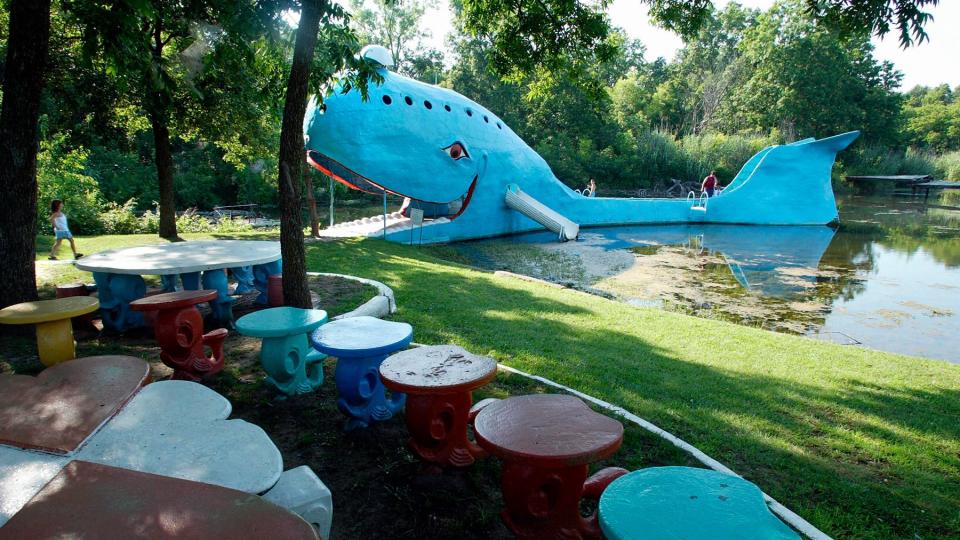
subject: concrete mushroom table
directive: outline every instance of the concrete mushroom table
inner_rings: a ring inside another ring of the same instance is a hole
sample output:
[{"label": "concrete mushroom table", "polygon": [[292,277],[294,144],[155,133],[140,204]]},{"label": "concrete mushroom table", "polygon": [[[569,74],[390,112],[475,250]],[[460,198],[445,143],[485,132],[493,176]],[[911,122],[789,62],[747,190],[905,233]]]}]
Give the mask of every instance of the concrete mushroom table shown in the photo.
[{"label": "concrete mushroom table", "polygon": [[217,290],[219,294],[210,304],[215,320],[227,327],[233,327],[232,304],[225,269],[232,268],[238,280],[237,291],[242,292],[254,287],[261,293],[258,302],[265,303],[267,298],[267,276],[281,272],[280,243],[269,241],[216,240],[167,243],[100,252],[86,256],[75,263],[78,269],[92,272],[97,285],[104,325],[108,329],[122,332],[130,328],[144,325],[142,315],[129,310],[129,303],[144,296],[146,288],[142,275],[160,275],[167,291],[176,289],[176,278],[179,274],[184,290],[197,290],[201,287]]},{"label": "concrete mushroom table", "polygon": [[581,497],[598,499],[604,488],[614,479],[629,472],[619,468],[603,469],[588,479],[588,465],[614,453],[622,444],[623,428],[619,421],[592,411],[581,399],[567,395],[538,394],[512,397],[487,405],[479,412],[474,423],[475,436],[481,447],[504,461],[502,472],[502,493],[506,508],[502,514],[505,524],[520,538],[601,538],[596,513],[586,518],[580,514]]},{"label": "concrete mushroom table", "polygon": [[744,538],[772,540],[799,540],[800,536],[772,514],[765,503],[762,493],[755,485],[741,478],[706,469],[683,467],[655,467],[632,472],[613,481],[602,494],[599,504],[600,526],[609,540],[628,540],[641,537],[652,540],[665,540],[678,538],[730,540]]},{"label": "concrete mushroom table", "polygon": [[[138,358],[116,356],[83,358],[47,369],[36,378],[22,375],[0,375],[0,527],[16,514],[71,462],[80,461],[218,486],[262,497],[300,514],[327,536],[332,515],[331,494],[307,466],[284,471],[280,452],[262,429],[242,420],[228,419],[232,410],[228,400],[203,385],[186,381],[164,381],[141,387],[148,379],[150,366]],[[0,528],[0,537],[7,531]]]},{"label": "concrete mushroom table", "polygon": [[300,517],[255,495],[208,484],[140,472],[77,460],[68,464],[0,530],[0,536],[15,538],[51,539],[58,538],[110,539],[117,538],[177,538],[305,540],[318,538],[316,531]]},{"label": "concrete mushroom table", "polygon": [[407,346],[412,341],[412,327],[406,323],[385,321],[367,316],[361,316],[337,320],[320,327],[311,336],[312,346],[319,351],[337,358],[335,380],[339,395],[338,408],[349,417],[346,429],[350,430],[359,427],[366,427],[374,421],[383,421],[389,419],[403,407],[406,398],[404,394],[394,393],[387,399],[378,369],[386,356]]},{"label": "concrete mushroom table", "polygon": [[[158,311],[154,325],[156,338],[161,348],[161,361],[174,370],[173,379],[197,381],[222,371],[224,361],[222,344],[228,333],[226,329],[218,329],[204,334],[203,320],[195,305],[214,300],[219,293],[215,290],[194,290],[167,293],[141,298],[130,303],[130,308],[135,311]],[[206,354],[205,347],[211,348],[211,356]]]},{"label": "concrete mushroom table", "polygon": [[407,393],[405,417],[411,436],[410,445],[423,460],[445,466],[465,467],[473,464],[476,458],[487,455],[482,449],[467,438],[467,426],[472,400],[471,391],[488,383],[496,376],[497,362],[492,358],[475,355],[458,346],[443,345],[419,347],[396,353],[385,360],[380,367],[380,374],[384,385],[392,391]]},{"label": "concrete mushroom table", "polygon": [[36,328],[38,355],[40,360],[44,365],[49,366],[75,358],[75,345],[71,318],[96,311],[99,306],[98,299],[84,296],[76,296],[51,300],[29,302],[13,305],[0,310],[0,324],[34,324]]},{"label": "concrete mushroom table", "polygon": [[323,369],[322,360],[327,356],[312,349],[308,341],[308,334],[327,322],[327,314],[324,310],[304,309],[283,306],[271,308],[250,313],[239,319],[236,324],[237,331],[244,335],[262,338],[261,361],[264,370],[268,375],[267,381],[284,394],[293,395],[312,392],[323,383]]}]

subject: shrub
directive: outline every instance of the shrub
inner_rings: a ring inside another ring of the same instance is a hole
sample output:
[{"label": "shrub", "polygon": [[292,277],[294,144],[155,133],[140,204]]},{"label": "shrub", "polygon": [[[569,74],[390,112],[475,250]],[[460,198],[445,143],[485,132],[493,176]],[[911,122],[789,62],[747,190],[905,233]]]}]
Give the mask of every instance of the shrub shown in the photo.
[{"label": "shrub", "polygon": [[52,229],[49,221],[50,205],[54,199],[64,200],[64,210],[69,219],[70,229],[76,234],[97,234],[101,232],[100,213],[103,206],[103,199],[97,181],[85,173],[85,164],[88,154],[84,148],[66,150],[64,136],[42,142],[37,164],[38,190],[38,204],[37,219],[39,231],[50,235]]},{"label": "shrub", "polygon": [[253,226],[243,218],[221,218],[213,224],[212,232],[225,233],[248,232],[254,230]]},{"label": "shrub", "polygon": [[960,181],[960,151],[954,151],[936,157],[934,160],[934,167],[936,171],[938,179],[943,179],[947,180]]},{"label": "shrub", "polygon": [[134,211],[136,207],[136,199],[130,199],[121,205],[111,202],[105,205],[106,210],[100,214],[100,220],[103,230],[107,234],[134,234],[146,232],[143,228],[143,222],[137,216]]},{"label": "shrub", "polygon": [[707,175],[711,170],[715,171],[722,184],[725,184],[734,178],[741,168],[752,156],[765,147],[777,143],[773,136],[759,136],[727,135],[711,133],[696,135],[689,135],[680,140],[680,144],[687,160],[687,168],[684,172],[683,177],[688,180],[698,181]]},{"label": "shrub", "polygon": [[196,208],[188,210],[177,217],[176,224],[178,233],[192,233],[209,232],[213,230],[213,226],[209,219],[203,216],[196,214]]}]

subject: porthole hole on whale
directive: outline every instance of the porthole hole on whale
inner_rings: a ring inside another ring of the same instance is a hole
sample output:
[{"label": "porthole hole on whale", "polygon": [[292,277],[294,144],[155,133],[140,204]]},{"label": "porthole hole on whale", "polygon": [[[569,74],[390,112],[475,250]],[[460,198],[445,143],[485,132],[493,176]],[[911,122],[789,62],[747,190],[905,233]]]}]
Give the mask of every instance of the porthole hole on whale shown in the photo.
[{"label": "porthole hole on whale", "polygon": [[428,111],[430,109],[433,107],[430,101],[425,100],[423,103],[426,109],[427,107]]},{"label": "porthole hole on whale", "polygon": [[496,124],[497,128],[502,130],[502,126],[500,122],[496,122]]},{"label": "porthole hole on whale", "polygon": [[485,115],[483,118],[485,123],[489,123],[489,119],[488,116]]},{"label": "porthole hole on whale", "polygon": [[390,105],[392,102],[392,98],[388,95],[383,95],[382,98],[383,103],[386,105]]},{"label": "porthole hole on whale", "polygon": [[466,109],[465,111],[468,116],[472,117],[473,115],[473,111],[470,109]]},{"label": "porthole hole on whale", "polygon": [[413,105],[413,101],[411,97],[407,96],[403,98],[405,99],[404,100],[407,105]]},{"label": "porthole hole on whale", "polygon": [[444,105],[444,109],[448,112],[451,112],[452,109],[451,108],[449,105]]}]

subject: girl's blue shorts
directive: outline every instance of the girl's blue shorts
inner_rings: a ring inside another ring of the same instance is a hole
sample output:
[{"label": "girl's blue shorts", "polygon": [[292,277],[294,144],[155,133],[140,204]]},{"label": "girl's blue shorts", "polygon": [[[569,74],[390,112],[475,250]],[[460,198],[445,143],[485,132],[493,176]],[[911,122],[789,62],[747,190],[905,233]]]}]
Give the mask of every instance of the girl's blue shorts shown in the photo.
[{"label": "girl's blue shorts", "polygon": [[55,237],[57,240],[64,239],[72,239],[73,237],[71,232],[69,231],[55,231]]}]

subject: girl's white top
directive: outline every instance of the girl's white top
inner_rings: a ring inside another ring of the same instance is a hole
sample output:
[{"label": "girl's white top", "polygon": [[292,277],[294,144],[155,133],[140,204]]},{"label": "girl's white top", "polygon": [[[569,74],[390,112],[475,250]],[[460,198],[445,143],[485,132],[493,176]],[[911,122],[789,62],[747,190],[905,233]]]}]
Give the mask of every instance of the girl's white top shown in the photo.
[{"label": "girl's white top", "polygon": [[67,216],[61,213],[61,214],[53,218],[54,227],[55,231],[69,231],[67,220]]}]

